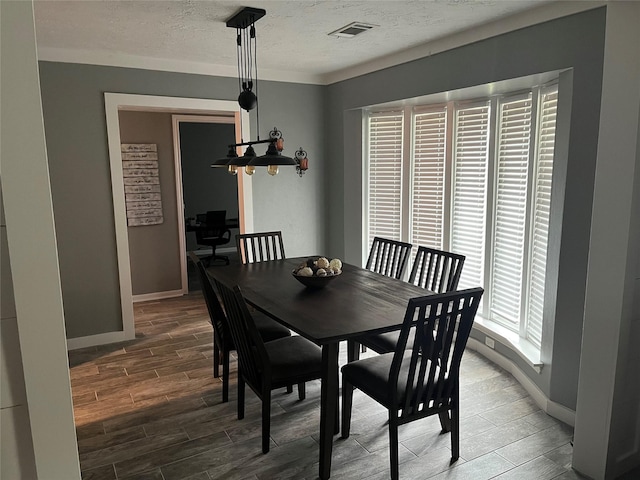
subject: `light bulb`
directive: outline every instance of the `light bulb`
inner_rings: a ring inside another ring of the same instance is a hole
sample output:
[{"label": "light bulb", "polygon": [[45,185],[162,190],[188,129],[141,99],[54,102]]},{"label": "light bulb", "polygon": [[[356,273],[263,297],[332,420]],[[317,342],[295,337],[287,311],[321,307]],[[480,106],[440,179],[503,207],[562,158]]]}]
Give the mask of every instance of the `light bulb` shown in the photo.
[{"label": "light bulb", "polygon": [[235,165],[229,165],[228,168],[228,173],[232,175],[236,175],[237,173],[237,166]]},{"label": "light bulb", "polygon": [[245,167],[245,171],[247,175],[253,175],[255,171],[255,166],[247,165]]},{"label": "light bulb", "polygon": [[268,165],[267,171],[269,175],[274,176],[278,174],[279,170],[279,169],[278,165]]}]

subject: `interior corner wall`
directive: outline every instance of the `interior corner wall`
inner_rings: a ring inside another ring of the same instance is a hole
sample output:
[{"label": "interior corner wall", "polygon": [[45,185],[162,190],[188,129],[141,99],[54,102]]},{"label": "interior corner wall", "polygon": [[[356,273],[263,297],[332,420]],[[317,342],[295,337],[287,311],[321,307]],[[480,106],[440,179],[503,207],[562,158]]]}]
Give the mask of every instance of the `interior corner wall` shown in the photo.
[{"label": "interior corner wall", "polygon": [[637,279],[638,245],[640,239],[639,208],[640,110],[640,2],[612,2],[607,8],[604,65],[594,193],[582,345],[583,353],[581,357],[573,459],[573,468],[594,480],[617,478],[632,468],[640,466],[640,380],[638,376],[638,342],[640,338]]},{"label": "interior corner wall", "polygon": [[538,374],[529,369],[524,370],[549,399],[571,409],[575,409],[576,403],[585,289],[601,95],[606,8],[598,8],[514,31],[417,60],[330,85],[327,101],[329,116],[326,120],[328,138],[332,139],[327,157],[331,171],[342,173],[334,176],[334,184],[340,193],[330,197],[328,217],[329,249],[339,255],[360,250],[362,239],[355,230],[343,235],[346,225],[362,222],[361,189],[352,186],[362,182],[362,174],[349,156],[352,142],[362,142],[362,137],[352,138],[353,126],[345,125],[345,112],[354,109],[530,75],[573,68],[573,99],[570,112],[571,126],[567,160],[567,179],[562,208],[563,216],[551,222],[561,222],[556,313],[552,362]]},{"label": "interior corner wall", "polygon": [[21,478],[27,479],[36,478],[35,462],[25,387],[25,382],[13,291],[13,284],[10,264],[5,221],[0,189],[0,362],[0,424],[2,425],[0,441],[0,479]]},{"label": "interior corner wall", "polygon": [[163,220],[161,224],[127,227],[128,233],[132,289],[133,295],[140,295],[181,290],[182,282],[178,229],[178,209],[176,195],[176,183],[172,124],[172,113],[122,110],[118,112],[121,143],[132,144],[156,144],[158,153],[159,180],[163,214]]},{"label": "interior corner wall", "polygon": [[64,325],[64,316],[44,130],[37,61],[35,26],[32,1],[1,1],[0,7],[0,187],[2,200],[0,225],[1,271],[1,313],[0,348],[1,380],[0,476],[4,479],[32,480],[38,478],[77,480],[81,478],[75,429]]},{"label": "interior corner wall", "polygon": [[[113,203],[104,101],[104,92],[226,100],[237,99],[237,79],[125,68],[40,61],[40,80],[59,257],[67,336],[73,338],[123,331],[116,249]],[[323,186],[326,159],[323,126],[325,106],[323,100],[325,86],[260,81],[262,139],[275,124],[285,136],[285,154],[292,155],[300,145],[307,150],[310,160],[310,171],[302,178],[297,177],[293,168],[283,168],[279,176],[272,178],[262,169],[253,176],[253,203],[256,229],[266,228],[283,230],[288,255],[323,249],[325,236],[324,215],[325,192]],[[251,113],[251,135],[255,136],[255,114]]]}]

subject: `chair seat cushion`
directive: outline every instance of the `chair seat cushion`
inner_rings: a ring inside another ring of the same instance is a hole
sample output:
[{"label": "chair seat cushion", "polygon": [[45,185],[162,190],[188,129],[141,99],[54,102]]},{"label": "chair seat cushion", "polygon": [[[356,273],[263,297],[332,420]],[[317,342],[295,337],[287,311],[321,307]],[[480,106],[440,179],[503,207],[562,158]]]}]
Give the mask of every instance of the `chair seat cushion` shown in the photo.
[{"label": "chair seat cushion", "polygon": [[290,330],[271,318],[259,312],[253,312],[252,317],[263,341],[268,342],[281,338],[291,336]]},{"label": "chair seat cushion", "polygon": [[[386,407],[391,407],[391,399],[389,395],[389,375],[394,355],[394,351],[372,357],[352,362],[345,365],[341,369],[343,377],[352,385],[358,388]],[[396,408],[405,402],[405,393],[409,367],[409,359],[413,350],[407,350],[404,355],[398,379]],[[431,367],[431,362],[428,362],[427,370]],[[436,378],[438,374],[438,370],[436,370]]]},{"label": "chair seat cushion", "polygon": [[272,385],[298,383],[302,381],[320,378],[321,374],[321,369],[322,353],[321,348],[304,338],[299,336],[290,336],[265,343],[265,348],[270,360],[272,371]]},{"label": "chair seat cushion", "polygon": [[[369,335],[358,338],[358,341],[362,344],[378,353],[383,353],[394,352],[400,335],[400,331],[394,331],[385,333]],[[413,349],[413,342],[414,334],[410,333],[407,343],[406,349]]]}]

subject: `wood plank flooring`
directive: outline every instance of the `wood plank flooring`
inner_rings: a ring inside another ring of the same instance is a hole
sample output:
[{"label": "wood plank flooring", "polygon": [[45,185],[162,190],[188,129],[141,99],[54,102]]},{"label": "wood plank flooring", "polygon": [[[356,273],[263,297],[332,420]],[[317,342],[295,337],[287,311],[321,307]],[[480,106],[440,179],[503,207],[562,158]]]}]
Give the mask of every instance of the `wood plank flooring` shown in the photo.
[{"label": "wood plank flooring", "polygon": [[[136,339],[126,343],[71,351],[69,355],[75,417],[82,474],[84,480],[108,480],[317,479],[320,385],[318,381],[307,384],[307,399],[299,402],[295,392],[275,391],[272,404],[271,452],[263,456],[260,444],[260,403],[248,388],[246,415],[242,421],[236,420],[236,358],[232,357],[230,403],[221,404],[221,381],[212,375],[212,331],[202,295],[198,292],[179,298],[135,304]],[[450,467],[450,436],[441,435],[437,418],[430,418],[403,426],[400,431],[400,475],[402,479],[435,479],[566,480],[582,478],[570,469],[572,429],[542,412],[513,377],[472,351],[466,351],[461,367],[461,458]],[[384,479],[389,477],[388,433],[385,410],[360,392],[355,392],[351,436],[346,440],[335,437],[332,479]],[[341,362],[346,361],[346,347],[341,345]]]}]

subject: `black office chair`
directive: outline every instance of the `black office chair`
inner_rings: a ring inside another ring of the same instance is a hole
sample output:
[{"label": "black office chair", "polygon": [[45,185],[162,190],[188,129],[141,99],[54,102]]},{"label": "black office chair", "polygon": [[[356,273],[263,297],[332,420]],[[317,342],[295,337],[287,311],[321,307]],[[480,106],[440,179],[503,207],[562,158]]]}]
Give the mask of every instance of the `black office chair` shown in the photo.
[{"label": "black office chair", "polygon": [[282,259],[286,258],[283,243],[281,231],[273,231],[271,232],[264,232],[236,235],[236,241],[238,253],[243,264]]},{"label": "black office chair", "polygon": [[[220,362],[222,359],[222,403],[228,402],[229,382],[229,352],[236,349],[230,332],[227,318],[204,267],[198,256],[191,250],[189,257],[196,267],[201,285],[203,294],[213,328],[214,337],[213,346],[213,373],[215,378],[219,377]],[[257,328],[262,339],[266,342],[289,336],[291,332],[287,328],[263,314],[256,313],[254,320]],[[288,391],[292,392],[292,387],[288,387]]]},{"label": "black office chair", "polygon": [[[399,479],[398,444],[398,426],[438,413],[443,433],[451,432],[452,463],[459,458],[459,373],[460,363],[483,292],[482,287],[462,291],[445,293],[410,299],[407,308],[396,350],[393,352],[349,363],[342,367],[342,438],[349,438],[354,386],[387,408],[389,417],[390,461],[391,479]],[[413,341],[413,348],[406,350],[410,335]]]},{"label": "black office chair", "polygon": [[300,336],[291,336],[265,343],[259,335],[253,318],[238,287],[231,288],[214,279],[227,313],[230,327],[238,355],[239,368],[238,375],[238,420],[244,418],[245,382],[262,401],[262,452],[269,453],[271,390],[298,383],[299,400],[305,399],[305,382],[321,378],[322,351],[320,347]]},{"label": "black office chair", "polygon": [[212,255],[204,258],[210,266],[217,260],[223,260],[228,266],[229,262],[229,257],[220,255],[216,255],[216,247],[230,243],[231,232],[226,225],[226,210],[220,210],[218,211],[208,211],[206,214],[206,220],[196,230],[196,241],[198,245],[211,247],[212,251]]},{"label": "black office chair", "polygon": [[[409,282],[433,292],[441,293],[456,291],[466,256],[423,246],[419,246],[409,278]],[[387,333],[362,336],[348,342],[348,361],[358,360],[359,349],[356,343],[360,343],[364,347],[368,347],[378,353],[386,353],[395,351],[400,333],[396,331]],[[406,348],[412,348],[411,343]]]},{"label": "black office chair", "polygon": [[366,268],[377,273],[397,279],[401,279],[404,273],[410,253],[412,248],[412,244],[378,237],[374,237],[366,264]]}]

